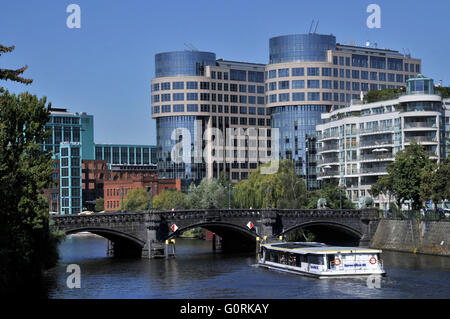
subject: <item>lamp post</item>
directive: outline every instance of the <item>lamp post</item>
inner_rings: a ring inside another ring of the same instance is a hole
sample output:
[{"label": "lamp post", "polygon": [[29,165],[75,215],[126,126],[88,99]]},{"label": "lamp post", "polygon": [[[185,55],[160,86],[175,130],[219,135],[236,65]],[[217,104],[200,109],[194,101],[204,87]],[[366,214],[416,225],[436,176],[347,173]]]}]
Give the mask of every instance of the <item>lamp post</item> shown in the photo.
[{"label": "lamp post", "polygon": [[267,208],[270,208],[270,183],[271,182],[267,181]]},{"label": "lamp post", "polygon": [[123,214],[124,210],[124,205],[123,200],[124,202],[124,197],[123,184],[121,184],[121,211]]}]

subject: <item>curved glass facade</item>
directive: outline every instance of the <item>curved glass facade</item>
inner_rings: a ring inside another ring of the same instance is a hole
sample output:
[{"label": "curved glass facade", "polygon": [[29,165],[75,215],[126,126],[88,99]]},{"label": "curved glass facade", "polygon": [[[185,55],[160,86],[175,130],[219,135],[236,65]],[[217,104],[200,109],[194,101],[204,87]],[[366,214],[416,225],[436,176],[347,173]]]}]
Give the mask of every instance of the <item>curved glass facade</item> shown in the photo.
[{"label": "curved glass facade", "polygon": [[203,130],[206,126],[205,119],[197,116],[169,116],[156,119],[157,129],[157,156],[158,160],[157,165],[158,173],[158,177],[172,179],[178,178],[192,180],[200,180],[206,176],[205,163],[194,163],[194,160],[191,156],[191,163],[175,163],[171,157],[171,152],[175,144],[179,142],[172,139],[172,133],[175,129],[184,128],[188,130],[190,134],[191,155],[192,153],[193,155],[196,124],[200,123],[195,121],[200,121],[202,125],[202,130],[200,131],[203,137]]},{"label": "curved glass facade", "polygon": [[326,105],[292,105],[272,108],[272,128],[279,128],[279,153],[280,159],[290,159],[294,160],[296,172],[299,176],[304,176],[307,183],[308,188],[318,188],[316,177],[316,155],[315,138],[316,124],[322,124],[321,113],[326,112]]},{"label": "curved glass facade", "polygon": [[195,51],[175,51],[173,52],[168,52],[160,53],[155,55],[155,77],[182,76],[200,76],[204,74],[204,67],[208,65],[216,65],[216,53]]},{"label": "curved glass facade", "polygon": [[326,61],[326,50],[336,50],[336,38],[332,35],[308,34],[297,34],[295,35],[289,35],[274,37],[269,40],[269,64],[289,62],[300,61]]}]

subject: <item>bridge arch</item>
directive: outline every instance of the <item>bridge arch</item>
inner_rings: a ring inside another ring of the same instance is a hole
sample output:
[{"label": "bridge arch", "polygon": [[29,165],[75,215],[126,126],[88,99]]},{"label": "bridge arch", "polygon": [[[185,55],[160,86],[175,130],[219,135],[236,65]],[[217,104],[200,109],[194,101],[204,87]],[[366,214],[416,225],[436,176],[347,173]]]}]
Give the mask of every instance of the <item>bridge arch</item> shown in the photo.
[{"label": "bridge arch", "polygon": [[328,244],[351,245],[358,245],[363,235],[360,231],[352,227],[342,223],[332,221],[324,220],[318,220],[316,221],[310,221],[298,224],[290,227],[282,231],[279,235],[285,236],[291,232],[297,230],[301,229],[311,231],[316,237],[315,241],[323,242]]},{"label": "bridge arch", "polygon": [[209,222],[199,222],[180,227],[176,232],[173,232],[167,235],[164,239],[170,239],[183,233],[188,230],[199,227],[206,229],[218,235],[222,240],[222,249],[225,251],[248,250],[255,251],[256,239],[259,235],[254,229],[250,230],[246,226],[242,226],[231,223],[219,221],[213,221]]},{"label": "bridge arch", "polygon": [[82,232],[89,232],[98,235],[107,239],[111,241],[113,245],[115,257],[136,257],[141,255],[145,242],[142,240],[128,233],[112,229],[107,228],[95,227],[81,227],[65,230],[65,234],[68,235],[74,234]]}]

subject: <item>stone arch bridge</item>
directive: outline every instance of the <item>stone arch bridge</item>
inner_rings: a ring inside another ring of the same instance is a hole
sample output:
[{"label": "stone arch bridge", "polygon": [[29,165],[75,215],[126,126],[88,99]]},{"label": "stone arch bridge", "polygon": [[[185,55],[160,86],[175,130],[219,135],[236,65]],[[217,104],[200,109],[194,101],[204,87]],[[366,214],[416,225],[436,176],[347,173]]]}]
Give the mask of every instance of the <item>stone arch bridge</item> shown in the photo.
[{"label": "stone arch bridge", "polygon": [[[56,228],[68,234],[86,231],[105,237],[114,243],[114,255],[129,255],[147,257],[153,257],[153,248],[191,228],[202,227],[213,232],[222,238],[222,247],[233,249],[255,247],[257,236],[261,239],[267,236],[268,242],[297,229],[307,229],[318,235],[317,241],[333,243],[333,239],[342,238],[351,240],[352,244],[367,246],[375,233],[379,219],[378,213],[375,209],[355,210],[342,210],[320,209],[315,210],[279,209],[210,209],[206,210],[147,211],[100,213],[89,215],[63,215],[53,216]],[[172,225],[176,225],[176,231],[172,231]]]}]

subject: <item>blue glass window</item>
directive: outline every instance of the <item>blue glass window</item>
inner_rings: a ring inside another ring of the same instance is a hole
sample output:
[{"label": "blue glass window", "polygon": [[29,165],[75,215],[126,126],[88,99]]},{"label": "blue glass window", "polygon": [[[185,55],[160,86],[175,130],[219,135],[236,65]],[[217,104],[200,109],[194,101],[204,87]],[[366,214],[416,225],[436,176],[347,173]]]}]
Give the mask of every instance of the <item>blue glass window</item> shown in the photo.
[{"label": "blue glass window", "polygon": [[239,92],[246,92],[247,90],[247,86],[245,85],[240,84],[239,87]]},{"label": "blue glass window", "polygon": [[198,94],[196,93],[189,93],[185,94],[187,95],[187,100],[198,100]]},{"label": "blue glass window", "polygon": [[178,82],[173,82],[173,89],[175,90],[180,89],[184,89],[184,82],[180,82],[182,81]]},{"label": "blue glass window", "polygon": [[345,64],[346,66],[350,66],[350,57],[346,57],[345,60]]},{"label": "blue glass window", "polygon": [[160,100],[160,96],[158,95],[153,95],[153,102],[156,103],[154,102],[159,102]]},{"label": "blue glass window", "polygon": [[344,57],[340,56],[339,59],[339,65],[343,66],[344,64]]},{"label": "blue glass window", "polygon": [[292,93],[292,100],[295,101],[304,101],[305,99],[305,93],[303,92],[295,92],[297,93]]},{"label": "blue glass window", "polygon": [[320,99],[320,92],[308,92],[308,100],[313,101],[319,101]]},{"label": "blue glass window", "polygon": [[308,88],[320,88],[320,84],[319,80],[308,80],[307,83]]},{"label": "blue glass window", "polygon": [[304,68],[292,68],[292,76],[304,76]]},{"label": "blue glass window", "polygon": [[278,69],[278,77],[288,77],[289,75],[289,69],[287,68],[283,68],[285,69]]},{"label": "blue glass window", "polygon": [[230,69],[230,80],[237,81],[246,81],[247,79],[247,74],[245,70],[240,70]]},{"label": "blue glass window", "polygon": [[378,90],[378,85],[376,84],[370,84],[370,88],[371,92],[373,90]]},{"label": "blue glass window", "polygon": [[359,71],[357,70],[352,70],[352,78],[355,79],[359,79],[360,75],[359,77]]},{"label": "blue glass window", "polygon": [[337,56],[333,56],[333,64],[336,65],[338,64],[338,57]]},{"label": "blue glass window", "polygon": [[350,69],[346,69],[346,78],[350,78],[351,76]]},{"label": "blue glass window", "polygon": [[184,104],[174,104],[173,107],[173,112],[184,112]]},{"label": "blue glass window", "polygon": [[270,79],[275,78],[276,78],[276,70],[270,70],[269,73],[269,77]]},{"label": "blue glass window", "polygon": [[403,69],[403,60],[401,59],[391,58],[387,58],[388,68],[389,70],[393,70],[402,71]]},{"label": "blue glass window", "polygon": [[395,80],[395,74],[389,73],[388,74],[388,82],[394,82]]},{"label": "blue glass window", "polygon": [[357,91],[361,90],[360,89],[360,83],[358,82],[352,82],[352,90]]},{"label": "blue glass window", "polygon": [[264,97],[257,97],[257,104],[261,104],[259,105],[265,104]]},{"label": "blue glass window", "polygon": [[386,81],[386,73],[382,72],[380,72],[379,75],[379,81]]},{"label": "blue glass window", "polygon": [[396,82],[403,82],[403,75],[401,74],[396,74]]},{"label": "blue glass window", "polygon": [[170,90],[170,82],[164,82],[162,83],[161,84],[161,90]]},{"label": "blue glass window", "polygon": [[277,96],[276,94],[272,94],[271,96],[270,94],[270,103],[276,103],[277,101]]},{"label": "blue glass window", "polygon": [[248,114],[252,115],[256,114],[256,107],[249,107],[248,110]]},{"label": "blue glass window", "polygon": [[370,66],[371,68],[382,69],[386,69],[386,61],[385,57],[370,56]]},{"label": "blue glass window", "polygon": [[368,83],[361,83],[361,90],[364,91],[368,91],[369,89]]},{"label": "blue glass window", "polygon": [[346,76],[344,75],[345,73],[344,69],[339,69],[339,77],[343,78]]},{"label": "blue glass window", "polygon": [[372,80],[376,81],[377,79],[377,72],[370,72],[370,80]]},{"label": "blue glass window", "polygon": [[188,104],[187,107],[187,111],[190,112],[198,112],[198,104]]},{"label": "blue glass window", "polygon": [[186,82],[186,85],[187,89],[198,89],[198,82],[188,81],[190,82]]},{"label": "blue glass window", "polygon": [[170,95],[171,94],[162,94],[161,97],[161,101],[166,102],[164,101],[169,101],[171,100]]},{"label": "blue glass window", "polygon": [[361,71],[361,79],[366,79],[367,81],[368,77],[368,71]]},{"label": "blue glass window", "polygon": [[162,111],[163,113],[167,113],[171,111],[171,106],[169,105],[163,105],[162,107]]},{"label": "blue glass window", "polygon": [[332,81],[330,80],[322,80],[322,88],[331,89],[332,87]]},{"label": "blue glass window", "polygon": [[278,86],[279,86],[279,90],[285,89],[289,89],[289,81],[279,81]]},{"label": "blue glass window", "polygon": [[322,99],[325,101],[331,101],[332,99],[332,93],[324,92],[322,94]]},{"label": "blue glass window", "polygon": [[346,90],[350,90],[351,86],[350,82],[351,83],[352,82],[346,81]]},{"label": "blue glass window", "polygon": [[332,74],[331,68],[322,68],[322,76],[331,76]]},{"label": "blue glass window", "polygon": [[153,113],[156,113],[154,114],[159,113],[160,109],[160,107],[158,106],[154,106],[153,109]]},{"label": "blue glass window", "polygon": [[362,67],[367,68],[368,66],[368,57],[369,56],[365,55],[352,54],[352,66],[358,67]]},{"label": "blue glass window", "polygon": [[256,93],[256,86],[254,85],[248,85],[248,92],[251,93]]},{"label": "blue glass window", "polygon": [[279,102],[284,102],[289,101],[289,93],[283,93],[279,94]]},{"label": "blue glass window", "polygon": [[184,99],[184,93],[173,93],[173,101],[183,101]]},{"label": "blue glass window", "polygon": [[338,70],[339,69],[335,68],[333,70],[333,75],[334,77],[338,77]]},{"label": "blue glass window", "polygon": [[265,93],[264,86],[257,86],[257,93],[260,94],[264,94]]},{"label": "blue glass window", "polygon": [[265,109],[261,107],[258,107],[258,108],[257,112],[258,110],[258,115],[265,115]]},{"label": "blue glass window", "polygon": [[152,90],[153,91],[159,91],[159,83],[155,83],[154,85],[153,83]]},{"label": "blue glass window", "polygon": [[318,76],[320,75],[319,70],[319,68],[317,67],[308,67],[307,70],[307,75],[310,76]]},{"label": "blue glass window", "polygon": [[248,71],[248,82],[252,82],[263,83],[264,81],[264,72],[252,71]]},{"label": "blue glass window", "polygon": [[293,80],[292,83],[292,88],[295,89],[300,89],[305,87],[304,80]]},{"label": "blue glass window", "polygon": [[269,82],[269,86],[268,90],[271,91],[272,91],[277,89],[277,82]]}]

